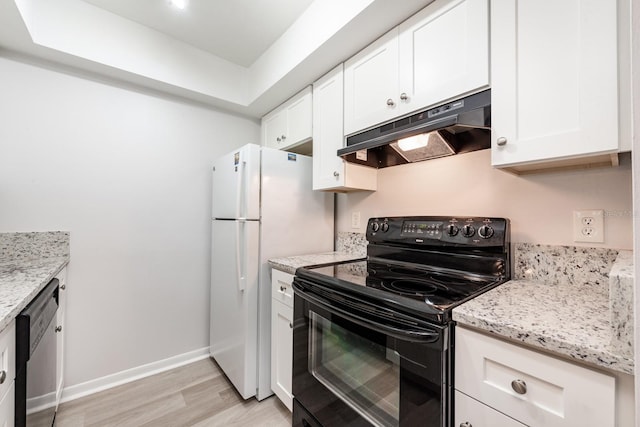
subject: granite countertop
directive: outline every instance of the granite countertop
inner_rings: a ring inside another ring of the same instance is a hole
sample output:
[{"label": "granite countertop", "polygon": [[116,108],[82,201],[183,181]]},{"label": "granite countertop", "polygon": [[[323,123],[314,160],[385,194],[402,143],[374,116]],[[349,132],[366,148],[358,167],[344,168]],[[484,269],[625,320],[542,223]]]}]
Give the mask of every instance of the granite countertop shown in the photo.
[{"label": "granite countertop", "polygon": [[[458,324],[474,327],[487,332],[582,362],[633,375],[634,369],[633,353],[616,344],[615,328],[612,324],[612,307],[616,302],[612,300],[615,294],[599,287],[579,286],[570,282],[517,279],[505,283],[454,309],[453,318]],[[611,270],[613,284],[616,278],[615,274],[629,274],[632,257],[622,253]]]},{"label": "granite countertop", "polygon": [[0,233],[0,331],[4,330],[10,323],[50,281],[57,274],[68,264],[70,257],[69,245],[70,233],[63,231],[51,231],[49,232],[28,232]]},{"label": "granite countertop", "polygon": [[6,327],[50,281],[58,273],[68,264],[69,260],[68,256],[37,259],[21,259],[0,263],[0,332]]},{"label": "granite countertop", "polygon": [[335,251],[333,252],[328,252],[295,256],[280,258],[270,259],[269,264],[272,268],[292,274],[295,274],[295,270],[300,267],[306,267],[314,265],[319,265],[361,259],[365,257],[358,254]]}]

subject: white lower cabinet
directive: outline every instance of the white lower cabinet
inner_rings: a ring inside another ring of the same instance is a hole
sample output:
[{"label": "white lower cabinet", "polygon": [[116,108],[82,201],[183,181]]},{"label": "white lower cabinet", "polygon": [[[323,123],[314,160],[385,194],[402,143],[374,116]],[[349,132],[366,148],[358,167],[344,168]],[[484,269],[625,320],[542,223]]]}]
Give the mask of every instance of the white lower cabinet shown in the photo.
[{"label": "white lower cabinet", "polygon": [[15,320],[0,333],[0,427],[13,427],[15,415],[15,391],[14,382],[16,374],[15,368],[16,364],[15,357],[16,353],[15,342]]},{"label": "white lower cabinet", "polygon": [[460,408],[456,399],[456,420],[462,420],[454,425],[472,426],[477,427],[485,425],[498,426],[518,426],[513,420],[529,426],[559,427],[580,426],[614,427],[616,416],[615,398],[616,386],[614,377],[576,364],[479,333],[458,327],[456,331],[455,380],[456,398],[462,393],[506,416],[503,424],[483,424],[481,420],[474,422],[474,417],[498,417],[502,414],[487,413],[488,409],[469,403],[463,396]]},{"label": "white lower cabinet", "polygon": [[64,364],[65,350],[64,339],[66,331],[65,316],[66,312],[67,288],[67,278],[66,268],[56,275],[59,281],[59,305],[56,317],[57,326],[56,333],[56,350],[57,354],[56,365],[56,379],[57,383],[56,390],[56,408],[59,405],[64,385]]},{"label": "white lower cabinet", "polygon": [[526,427],[525,425],[512,419],[490,407],[456,390],[455,393],[455,405],[454,426],[465,427]]},{"label": "white lower cabinet", "polygon": [[15,389],[14,382],[12,379],[9,389],[0,402],[0,427],[13,427],[15,424]]},{"label": "white lower cabinet", "polygon": [[293,315],[293,291],[291,287],[293,280],[293,275],[277,270],[272,270],[271,342],[271,388],[276,395],[291,412],[293,403],[292,386],[293,331],[292,327]]}]

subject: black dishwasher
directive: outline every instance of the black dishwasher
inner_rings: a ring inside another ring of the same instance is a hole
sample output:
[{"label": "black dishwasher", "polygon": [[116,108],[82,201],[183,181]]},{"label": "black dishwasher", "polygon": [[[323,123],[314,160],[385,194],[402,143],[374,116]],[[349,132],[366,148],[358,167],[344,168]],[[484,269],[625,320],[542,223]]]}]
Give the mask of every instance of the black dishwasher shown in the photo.
[{"label": "black dishwasher", "polygon": [[47,285],[16,318],[16,336],[15,427],[50,427],[54,425],[57,399],[57,340],[56,333],[58,329],[56,319],[58,307],[59,280],[54,278]]}]

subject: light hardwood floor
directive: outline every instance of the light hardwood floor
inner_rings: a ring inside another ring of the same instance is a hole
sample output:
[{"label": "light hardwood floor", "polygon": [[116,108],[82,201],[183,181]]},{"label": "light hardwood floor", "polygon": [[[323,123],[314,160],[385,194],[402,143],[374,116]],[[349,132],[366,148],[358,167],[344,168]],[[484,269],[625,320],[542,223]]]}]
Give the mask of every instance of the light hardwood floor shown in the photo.
[{"label": "light hardwood floor", "polygon": [[244,401],[212,360],[208,358],[203,360],[63,404],[59,408],[56,420],[56,427],[112,426],[125,427],[168,427],[195,426],[199,427],[220,426],[230,427],[251,426],[278,427],[291,426],[291,414],[277,398],[273,396],[260,402],[253,398]]}]

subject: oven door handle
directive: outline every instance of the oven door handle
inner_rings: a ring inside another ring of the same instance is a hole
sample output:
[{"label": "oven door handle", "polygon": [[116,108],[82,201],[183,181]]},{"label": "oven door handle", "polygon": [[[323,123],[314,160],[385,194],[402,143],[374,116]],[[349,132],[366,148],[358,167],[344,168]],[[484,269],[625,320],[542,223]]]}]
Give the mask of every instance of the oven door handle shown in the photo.
[{"label": "oven door handle", "polygon": [[349,321],[367,328],[376,330],[390,336],[404,340],[416,341],[433,343],[440,339],[441,334],[438,330],[434,330],[417,326],[412,328],[399,328],[379,322],[374,319],[364,317],[354,313],[351,313],[341,308],[331,305],[330,301],[317,295],[308,292],[295,281],[292,285],[297,295],[309,302],[318,306],[332,313],[337,314]]}]

